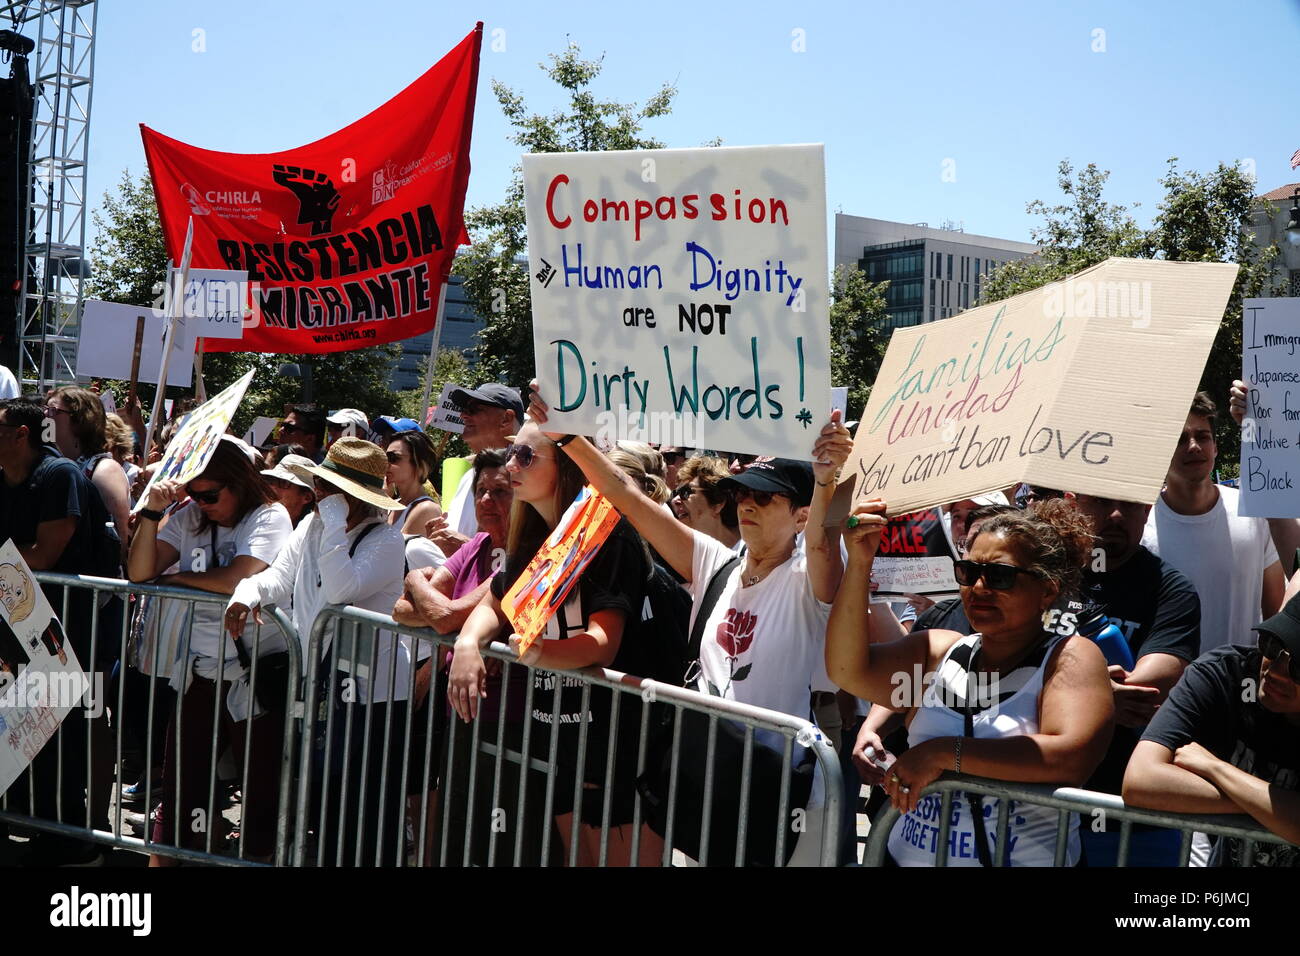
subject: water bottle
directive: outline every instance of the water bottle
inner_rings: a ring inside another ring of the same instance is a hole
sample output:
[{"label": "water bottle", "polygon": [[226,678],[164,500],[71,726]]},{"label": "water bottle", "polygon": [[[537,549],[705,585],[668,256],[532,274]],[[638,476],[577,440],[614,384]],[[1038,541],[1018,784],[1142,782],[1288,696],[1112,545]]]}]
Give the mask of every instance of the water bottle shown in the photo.
[{"label": "water bottle", "polygon": [[1077,624],[1078,633],[1093,640],[1103,652],[1108,665],[1119,665],[1127,672],[1131,671],[1136,664],[1130,647],[1122,632],[1106,615],[1103,609],[1099,607],[1089,612],[1084,612]]}]

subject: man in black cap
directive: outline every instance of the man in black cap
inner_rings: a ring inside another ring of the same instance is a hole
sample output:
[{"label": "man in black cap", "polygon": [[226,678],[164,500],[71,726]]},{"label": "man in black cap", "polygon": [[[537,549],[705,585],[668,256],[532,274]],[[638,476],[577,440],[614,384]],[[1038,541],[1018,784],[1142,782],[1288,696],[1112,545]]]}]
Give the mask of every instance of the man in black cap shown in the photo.
[{"label": "man in black cap", "polygon": [[[484,450],[505,447],[510,444],[508,437],[517,433],[524,420],[524,405],[517,390],[492,381],[472,390],[455,388],[449,396],[459,407],[464,429],[461,436],[469,447],[472,455]],[[470,499],[474,473],[469,469],[464,474],[451,501],[444,503],[444,514],[431,522],[429,537],[449,556],[478,531],[473,503]]]},{"label": "man in black cap", "polygon": [[[1190,665],[1149,724],[1131,758],[1124,779],[1123,798],[1132,805],[1182,813],[1250,815],[1271,832],[1300,845],[1300,596],[1293,597],[1278,614],[1257,625],[1259,646],[1227,645],[1214,648]],[[1219,839],[1210,854],[1209,865],[1300,866],[1300,848],[1255,843],[1252,860],[1247,862],[1242,842],[1234,839]]]}]

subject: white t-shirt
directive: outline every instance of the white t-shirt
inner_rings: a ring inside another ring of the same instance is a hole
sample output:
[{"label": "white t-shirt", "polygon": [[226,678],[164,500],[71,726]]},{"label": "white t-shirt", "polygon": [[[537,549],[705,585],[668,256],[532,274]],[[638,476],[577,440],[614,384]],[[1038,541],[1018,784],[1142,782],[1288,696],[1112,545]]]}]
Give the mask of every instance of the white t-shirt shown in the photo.
[{"label": "white t-shirt", "polygon": [[1265,519],[1238,516],[1239,489],[1218,485],[1219,499],[1215,506],[1202,515],[1184,515],[1174,512],[1160,496],[1149,516],[1141,544],[1183,573],[1197,590],[1201,606],[1201,653],[1228,643],[1255,644],[1258,636],[1250,629],[1261,620],[1262,579],[1264,570],[1279,560]]},{"label": "white t-shirt", "polygon": [[12,371],[7,367],[0,365],[0,400],[15,398],[20,397],[21,393],[19,385]]},{"label": "white t-shirt", "polygon": [[[806,557],[801,549],[752,587],[740,587],[745,564],[743,560],[734,568],[703,630],[700,655],[702,680],[713,686],[702,688],[716,695],[808,719],[812,686],[823,666],[825,633],[831,605],[816,599],[807,572]],[[731,549],[703,532],[693,531],[694,544],[690,592],[696,607],[715,572],[735,556]]]},{"label": "white t-shirt", "polygon": [[477,517],[472,496],[474,481],[474,470],[471,468],[465,472],[457,486],[457,490],[446,512],[449,529],[471,538],[478,533]]},{"label": "white t-shirt", "polygon": [[[280,504],[261,505],[253,509],[233,528],[214,526],[198,531],[203,516],[198,506],[192,501],[170,517],[158,533],[157,539],[174,547],[179,554],[178,571],[193,572],[198,562],[205,571],[229,566],[237,556],[249,555],[270,565],[288,540],[292,527],[288,514]],[[223,629],[223,606],[213,603],[196,603],[189,647],[189,656],[199,658],[198,672],[209,679],[217,675],[219,658],[224,657],[227,663],[222,673],[226,680],[233,679],[240,671],[234,645]],[[176,645],[178,654],[184,650],[183,635]],[[165,615],[181,625],[183,616]],[[278,638],[278,628],[268,628],[268,634],[273,631]],[[269,649],[264,635],[263,654]],[[213,552],[214,531],[216,548],[215,559]]]}]

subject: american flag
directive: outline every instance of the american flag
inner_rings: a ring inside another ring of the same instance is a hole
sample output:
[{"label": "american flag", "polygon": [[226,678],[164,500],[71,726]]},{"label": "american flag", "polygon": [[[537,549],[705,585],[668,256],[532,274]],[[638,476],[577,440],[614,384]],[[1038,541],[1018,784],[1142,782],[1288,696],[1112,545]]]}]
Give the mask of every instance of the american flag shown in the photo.
[{"label": "american flag", "polygon": [[1300,150],[1297,150],[1293,155],[1291,159],[1291,169],[1295,169],[1300,167]]}]

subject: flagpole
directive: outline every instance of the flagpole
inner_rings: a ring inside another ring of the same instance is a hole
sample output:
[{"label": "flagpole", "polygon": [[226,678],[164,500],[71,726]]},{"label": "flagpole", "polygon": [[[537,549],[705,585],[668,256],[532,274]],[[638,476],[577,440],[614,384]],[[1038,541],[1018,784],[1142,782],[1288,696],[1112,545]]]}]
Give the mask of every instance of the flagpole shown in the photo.
[{"label": "flagpole", "polygon": [[182,315],[184,292],[187,284],[191,258],[194,225],[192,215],[189,219],[180,268],[172,273],[177,282],[172,283],[172,294],[167,317],[162,356],[153,412],[147,425],[143,453],[147,463],[154,431],[163,408],[170,357],[176,326]]},{"label": "flagpole", "polygon": [[441,287],[431,347],[425,379],[422,400],[418,410],[422,421],[428,409],[433,381],[434,371],[443,325],[449,277],[444,277]]}]

